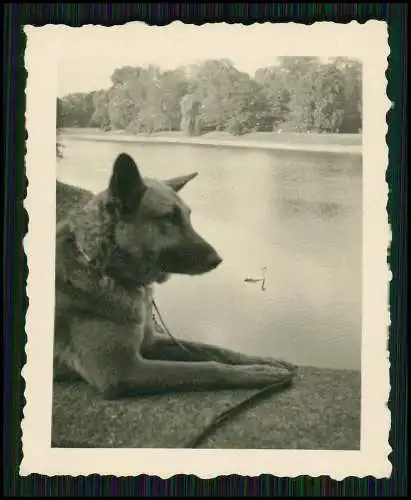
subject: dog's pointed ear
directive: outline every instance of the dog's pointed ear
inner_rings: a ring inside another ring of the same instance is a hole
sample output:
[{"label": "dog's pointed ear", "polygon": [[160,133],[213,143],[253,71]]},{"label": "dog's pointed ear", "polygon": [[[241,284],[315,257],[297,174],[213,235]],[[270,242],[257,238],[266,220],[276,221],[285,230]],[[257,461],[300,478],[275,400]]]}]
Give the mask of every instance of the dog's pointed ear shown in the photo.
[{"label": "dog's pointed ear", "polygon": [[183,176],[176,177],[171,179],[165,180],[164,183],[170,187],[175,191],[177,192],[181,190],[187,183],[196,177],[197,177],[198,173],[194,171],[194,173]]},{"label": "dog's pointed ear", "polygon": [[111,199],[116,201],[120,206],[121,211],[125,212],[130,211],[137,207],[138,204],[146,189],[145,183],[143,181],[136,163],[129,155],[122,153],[115,160],[112,173],[109,184],[109,192]]}]

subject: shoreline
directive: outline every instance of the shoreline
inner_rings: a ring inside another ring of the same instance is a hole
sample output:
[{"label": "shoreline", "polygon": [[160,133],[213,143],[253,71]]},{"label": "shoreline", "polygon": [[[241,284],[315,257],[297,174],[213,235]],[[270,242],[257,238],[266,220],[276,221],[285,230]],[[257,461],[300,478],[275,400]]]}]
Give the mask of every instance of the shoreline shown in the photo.
[{"label": "shoreline", "polygon": [[222,139],[195,137],[186,137],[182,136],[178,137],[133,135],[120,133],[116,134],[73,132],[61,131],[58,135],[60,141],[70,141],[74,140],[112,142],[143,143],[186,145],[203,146],[258,149],[264,150],[293,151],[307,152],[362,155],[362,145],[348,144],[314,144],[278,142],[270,142],[266,140]]}]

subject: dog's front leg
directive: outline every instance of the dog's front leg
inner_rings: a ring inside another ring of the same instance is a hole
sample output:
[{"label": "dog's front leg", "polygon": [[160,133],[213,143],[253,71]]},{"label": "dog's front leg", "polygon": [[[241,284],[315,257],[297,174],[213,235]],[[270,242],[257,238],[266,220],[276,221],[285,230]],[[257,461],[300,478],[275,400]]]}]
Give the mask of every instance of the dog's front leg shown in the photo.
[{"label": "dog's front leg", "polygon": [[106,399],[114,399],[125,396],[187,390],[192,391],[240,388],[261,388],[283,379],[290,373],[284,367],[259,364],[244,366],[237,366],[211,361],[198,361],[200,362],[149,360],[141,356],[143,340],[143,326],[129,324],[116,324],[103,319],[73,318],[71,326],[71,345],[67,356],[64,360],[66,364],[103,395]]},{"label": "dog's front leg", "polygon": [[149,360],[141,358],[137,358],[132,371],[128,376],[118,379],[117,383],[104,391],[103,396],[110,399],[141,394],[151,394],[164,392],[185,391],[219,390],[241,388],[257,389],[265,387],[278,381],[289,375],[288,371],[282,368],[265,365],[236,366],[214,362],[188,362]]},{"label": "dog's front leg", "polygon": [[165,335],[156,334],[151,335],[150,342],[144,345],[142,349],[142,355],[149,359],[187,361],[189,362],[214,361],[221,363],[233,365],[260,365],[283,366],[288,369],[296,369],[293,365],[283,361],[279,361],[269,357],[253,356],[212,345],[192,341],[178,340],[177,343],[171,338]]}]

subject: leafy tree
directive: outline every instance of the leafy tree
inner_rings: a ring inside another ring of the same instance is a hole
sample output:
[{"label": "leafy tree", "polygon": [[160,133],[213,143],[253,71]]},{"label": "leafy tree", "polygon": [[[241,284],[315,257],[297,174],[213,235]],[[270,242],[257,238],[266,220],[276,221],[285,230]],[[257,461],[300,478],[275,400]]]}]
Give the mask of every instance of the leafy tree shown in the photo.
[{"label": "leafy tree", "polygon": [[225,59],[205,61],[195,72],[196,82],[196,93],[202,104],[200,110],[200,117],[201,125],[204,130],[225,130],[235,134],[242,134],[259,129],[265,118],[267,104],[260,85],[246,74],[239,71],[235,68],[231,61]]},{"label": "leafy tree", "polygon": [[75,94],[70,94],[64,97],[60,100],[60,111],[61,125],[64,126],[88,127],[90,123],[93,110],[92,96],[91,93],[73,93]]},{"label": "leafy tree", "polygon": [[261,91],[266,101],[266,108],[264,116],[262,118],[261,128],[267,130],[275,130],[281,127],[281,124],[287,120],[290,111],[289,106],[291,98],[290,88],[286,72],[282,66],[273,66],[266,68],[262,68],[256,71],[255,78],[256,82],[260,83],[261,87]]},{"label": "leafy tree", "polygon": [[91,126],[95,126],[100,128],[103,130],[109,130],[111,125],[110,118],[108,111],[109,103],[109,92],[105,90],[101,90],[95,92],[93,96],[93,104],[94,110],[91,119]]},{"label": "leafy tree", "polygon": [[282,92],[283,102],[279,105],[285,107],[287,111],[280,123],[283,129],[298,132],[303,132],[314,129],[314,114],[316,95],[315,82],[316,74],[319,64],[318,58],[313,57],[279,57],[280,67],[276,74],[281,75],[279,79],[281,83],[279,91]]},{"label": "leafy tree", "polygon": [[132,120],[135,113],[135,108],[134,103],[130,98],[126,85],[122,84],[116,84],[109,92],[108,106],[107,111],[111,128],[115,130],[124,130]]},{"label": "leafy tree", "polygon": [[333,63],[342,73],[344,77],[344,93],[345,99],[344,116],[341,124],[340,131],[348,133],[356,133],[362,129],[362,64],[358,61],[340,57],[333,60]]},{"label": "leafy tree", "polygon": [[199,111],[201,103],[195,95],[191,94],[187,94],[180,100],[181,123],[180,127],[184,134],[190,136],[194,135],[198,135],[199,131]]},{"label": "leafy tree", "polygon": [[234,135],[239,135],[260,130],[265,119],[266,115],[267,103],[259,84],[247,76],[249,75],[243,75],[234,85],[225,103],[226,110],[225,130]]},{"label": "leafy tree", "polygon": [[181,107],[180,105],[182,97],[188,93],[188,86],[187,81],[183,72],[179,69],[171,71],[166,71],[161,74],[159,85],[159,103],[161,111],[167,118],[167,130],[179,130],[181,118]]},{"label": "leafy tree", "polygon": [[231,62],[225,59],[219,60],[207,60],[199,67],[196,77],[196,92],[199,99],[202,103],[200,116],[202,125],[205,129],[220,130],[224,130],[226,122],[229,116],[228,103],[234,85],[239,73]]},{"label": "leafy tree", "polygon": [[328,132],[358,132],[362,126],[362,68],[360,63],[346,58],[339,58],[323,63],[317,57],[279,57],[278,64],[256,70],[254,79],[240,71],[227,59],[207,60],[199,64],[183,66],[170,71],[163,71],[153,64],[145,68],[128,66],[118,68],[112,73],[110,89],[70,94],[57,101],[57,127],[99,127],[104,130],[115,129],[150,133],[162,130],[177,130],[181,128],[188,135],[214,130],[226,131],[237,135],[253,131],[282,129],[303,132],[313,131]]},{"label": "leafy tree", "polygon": [[63,127],[64,124],[63,119],[63,107],[62,100],[59,98],[57,98],[57,103],[56,122],[56,126],[57,130],[58,130]]},{"label": "leafy tree", "polygon": [[131,80],[139,77],[140,69],[141,68],[137,68],[129,66],[125,66],[114,70],[114,71],[111,77],[111,80],[114,86],[118,85],[119,86],[125,84]]},{"label": "leafy tree", "polygon": [[338,68],[331,64],[320,66],[315,73],[315,93],[316,99],[314,103],[313,120],[313,129],[319,132],[339,132],[344,116],[345,109],[344,80],[344,76]]}]

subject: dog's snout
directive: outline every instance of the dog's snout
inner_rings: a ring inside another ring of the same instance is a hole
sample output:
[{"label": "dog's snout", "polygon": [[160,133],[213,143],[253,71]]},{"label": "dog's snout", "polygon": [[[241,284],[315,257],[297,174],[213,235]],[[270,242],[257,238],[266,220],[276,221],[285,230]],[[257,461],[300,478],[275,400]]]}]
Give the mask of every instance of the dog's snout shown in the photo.
[{"label": "dog's snout", "polygon": [[209,264],[210,269],[214,269],[218,267],[222,262],[223,260],[216,252],[212,252],[208,257],[207,260],[208,266]]},{"label": "dog's snout", "polygon": [[211,271],[221,264],[222,259],[215,249],[204,240],[197,235],[196,238],[177,246],[170,247],[162,250],[159,257],[159,263],[163,271],[169,273],[174,273],[194,275],[199,275]]}]

